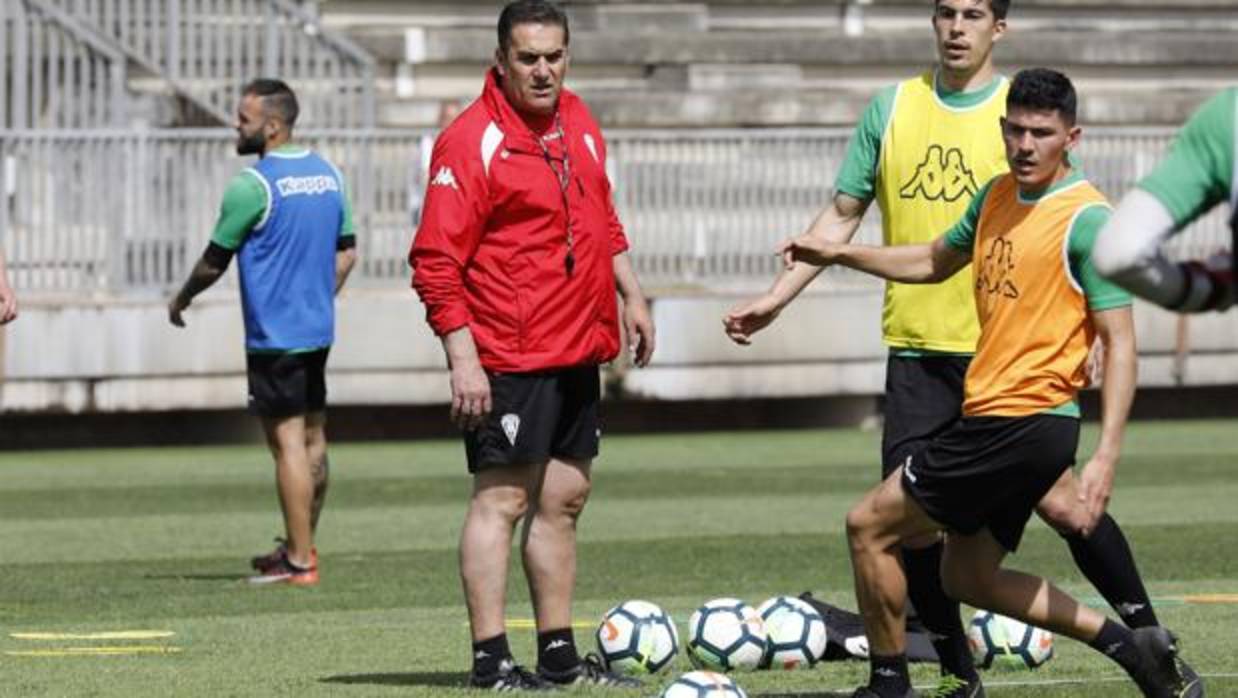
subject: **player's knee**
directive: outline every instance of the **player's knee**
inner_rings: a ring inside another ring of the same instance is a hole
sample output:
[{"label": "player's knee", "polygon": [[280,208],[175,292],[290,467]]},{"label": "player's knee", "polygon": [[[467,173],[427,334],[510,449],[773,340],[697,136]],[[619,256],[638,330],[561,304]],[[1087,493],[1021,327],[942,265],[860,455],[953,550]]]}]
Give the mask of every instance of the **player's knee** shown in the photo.
[{"label": "player's knee", "polygon": [[520,488],[505,487],[501,488],[489,488],[475,492],[470,507],[478,514],[485,518],[500,519],[513,522],[523,518],[528,511],[530,504],[527,492]]},{"label": "player's knee", "polygon": [[1054,499],[1048,498],[1041,502],[1037,509],[1037,513],[1046,524],[1063,536],[1070,536],[1079,534],[1083,531],[1085,524],[1085,512],[1079,506],[1071,506],[1067,503]]},{"label": "player's knee", "polygon": [[859,551],[873,547],[875,542],[876,521],[866,499],[849,510],[846,519],[846,530],[849,543],[853,551]]},{"label": "player's knee", "polygon": [[583,512],[589,498],[591,490],[590,482],[586,481],[574,487],[571,491],[562,494],[557,507],[562,514],[573,519],[578,518]]}]

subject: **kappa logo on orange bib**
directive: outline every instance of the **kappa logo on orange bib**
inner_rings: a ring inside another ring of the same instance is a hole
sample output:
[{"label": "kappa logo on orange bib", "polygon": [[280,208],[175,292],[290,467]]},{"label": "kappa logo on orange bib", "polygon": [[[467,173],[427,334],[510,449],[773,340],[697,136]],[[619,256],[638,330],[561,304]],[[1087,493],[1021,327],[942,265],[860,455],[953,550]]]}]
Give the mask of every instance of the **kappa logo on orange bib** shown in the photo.
[{"label": "kappa logo on orange bib", "polygon": [[1011,278],[1015,269],[1014,244],[1003,235],[993,240],[976,276],[975,287],[991,295],[997,295],[1016,300],[1021,294]]}]

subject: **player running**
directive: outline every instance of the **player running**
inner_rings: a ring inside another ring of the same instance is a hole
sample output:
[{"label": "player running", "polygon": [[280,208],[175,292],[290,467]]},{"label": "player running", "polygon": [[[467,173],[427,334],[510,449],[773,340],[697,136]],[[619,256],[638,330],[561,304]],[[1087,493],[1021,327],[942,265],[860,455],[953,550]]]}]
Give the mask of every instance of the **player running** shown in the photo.
[{"label": "player running", "polygon": [[[1002,131],[1010,172],[983,185],[960,222],[929,244],[881,247],[840,244],[807,233],[782,245],[788,263],[839,264],[902,283],[935,283],[951,277],[971,263],[975,278],[973,290],[981,331],[976,356],[967,370],[962,418],[911,455],[851,510],[847,522],[857,593],[871,650],[869,683],[854,693],[859,698],[904,698],[913,696],[905,653],[906,579],[898,558],[898,545],[905,539],[948,529],[941,575],[949,596],[1088,643],[1124,668],[1147,697],[1159,698],[1204,696],[1202,681],[1179,670],[1175,636],[1158,626],[1130,630],[1080,603],[1044,579],[1002,567],[1005,556],[1016,550],[1029,517],[1039,501],[1059,482],[1080,505],[1082,531],[1090,531],[1103,515],[1111,490],[1135,383],[1135,347],[1129,295],[1097,275],[1090,260],[1093,240],[1109,215],[1108,203],[1067,157],[1080,140],[1074,88],[1064,75],[1041,68],[1018,73],[1010,88]],[[1086,360],[1097,336],[1105,348],[1102,429],[1098,448],[1076,478],[1062,478],[1074,462],[1080,432],[1076,392],[1087,384]]]},{"label": "player running", "polygon": [[[993,68],[993,51],[1006,34],[1009,0],[938,0],[934,5],[933,25],[938,49],[938,68],[882,91],[875,97],[856,129],[836,185],[837,195],[808,230],[823,241],[850,242],[872,201],[881,209],[885,245],[923,244],[961,219],[982,185],[1008,169],[998,120],[1004,115],[1008,81]],[[882,318],[883,340],[888,346],[882,443],[882,478],[886,477],[909,456],[959,418],[964,379],[979,333],[972,295],[973,271],[967,266],[947,282],[926,286],[887,282]],[[1077,528],[1078,508],[1062,489],[1054,489],[1040,505],[1038,513],[1065,538],[1078,567],[1132,628],[1158,623],[1121,527],[1106,513],[1087,534]],[[938,535],[902,541],[910,598],[922,622],[938,638],[933,642],[944,674],[938,693],[943,698],[982,698],[984,692],[960,622],[960,606],[943,593],[938,573],[943,548]],[[819,273],[822,268],[798,264],[784,272],[765,295],[736,307],[724,318],[727,334],[742,345],[771,322]]]}]

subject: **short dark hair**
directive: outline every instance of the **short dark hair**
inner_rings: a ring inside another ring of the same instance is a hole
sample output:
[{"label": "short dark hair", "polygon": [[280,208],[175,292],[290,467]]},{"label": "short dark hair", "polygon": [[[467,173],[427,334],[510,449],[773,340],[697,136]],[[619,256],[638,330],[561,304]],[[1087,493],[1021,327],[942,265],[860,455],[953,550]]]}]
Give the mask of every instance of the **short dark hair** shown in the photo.
[{"label": "short dark hair", "polygon": [[1077,114],[1077,97],[1073,84],[1067,76],[1060,72],[1045,68],[1029,68],[1016,73],[1009,90],[1007,100],[1007,110],[1016,107],[1035,110],[1057,111],[1065,123],[1074,126]]},{"label": "short dark hair", "polygon": [[[1010,6],[1011,0],[989,0],[989,5],[996,19],[1001,20],[1006,19]],[[934,0],[935,9],[941,0]]]},{"label": "short dark hair", "polygon": [[515,0],[504,7],[499,17],[497,28],[498,42],[501,51],[505,54],[510,47],[512,30],[514,26],[522,24],[540,24],[560,26],[563,30],[565,46],[571,41],[567,15],[558,5],[547,0]]},{"label": "short dark hair", "polygon": [[295,94],[288,84],[281,80],[269,78],[257,78],[246,84],[241,92],[243,96],[254,95],[262,98],[264,108],[279,117],[289,128],[293,127],[299,114],[299,105]]}]

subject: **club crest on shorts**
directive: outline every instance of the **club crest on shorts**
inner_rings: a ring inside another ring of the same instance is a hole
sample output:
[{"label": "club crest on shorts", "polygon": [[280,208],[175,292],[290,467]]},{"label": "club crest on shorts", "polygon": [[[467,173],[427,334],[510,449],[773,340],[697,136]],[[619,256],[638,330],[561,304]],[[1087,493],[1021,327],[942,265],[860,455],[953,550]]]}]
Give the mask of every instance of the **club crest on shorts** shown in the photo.
[{"label": "club crest on shorts", "polygon": [[514,447],[520,424],[520,416],[514,413],[509,413],[502,416],[500,420],[500,424],[510,444]]}]

